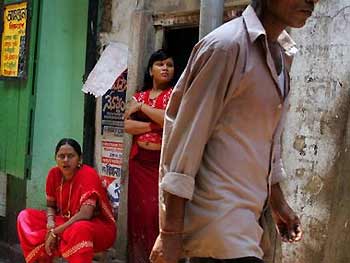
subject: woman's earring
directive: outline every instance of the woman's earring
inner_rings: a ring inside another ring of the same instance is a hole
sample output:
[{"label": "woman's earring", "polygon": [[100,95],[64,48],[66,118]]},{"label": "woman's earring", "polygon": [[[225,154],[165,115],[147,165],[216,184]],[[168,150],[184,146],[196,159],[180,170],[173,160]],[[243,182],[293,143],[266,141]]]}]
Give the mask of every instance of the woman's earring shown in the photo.
[{"label": "woman's earring", "polygon": [[81,163],[79,163],[77,167],[80,168],[81,168]]}]

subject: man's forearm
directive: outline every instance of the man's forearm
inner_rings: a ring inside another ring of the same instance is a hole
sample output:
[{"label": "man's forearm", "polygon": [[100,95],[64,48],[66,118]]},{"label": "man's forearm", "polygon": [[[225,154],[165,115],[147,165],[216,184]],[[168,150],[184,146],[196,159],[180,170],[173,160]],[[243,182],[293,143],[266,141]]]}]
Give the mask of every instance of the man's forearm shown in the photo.
[{"label": "man's forearm", "polygon": [[161,231],[170,232],[182,232],[184,227],[184,222],[185,204],[187,200],[167,192],[163,192],[163,199],[160,206],[160,227]]},{"label": "man's forearm", "polygon": [[271,185],[271,193],[270,204],[273,210],[278,210],[282,208],[281,206],[283,206],[286,204],[287,204],[285,200],[284,195],[282,191],[279,183],[278,183]]},{"label": "man's forearm", "polygon": [[279,232],[283,241],[288,242],[295,242],[299,241],[302,237],[302,232],[301,223],[299,218],[288,204],[284,197],[283,193],[280,187],[279,183],[272,185],[271,192],[270,206],[272,207],[273,217],[277,226]]}]

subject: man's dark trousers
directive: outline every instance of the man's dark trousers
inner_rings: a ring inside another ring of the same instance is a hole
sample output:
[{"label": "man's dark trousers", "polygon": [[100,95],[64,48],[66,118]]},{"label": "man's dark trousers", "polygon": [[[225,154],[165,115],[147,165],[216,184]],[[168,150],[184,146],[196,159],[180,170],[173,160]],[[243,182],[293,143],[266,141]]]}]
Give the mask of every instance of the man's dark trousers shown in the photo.
[{"label": "man's dark trousers", "polygon": [[204,258],[192,258],[190,259],[190,263],[264,263],[264,261],[258,258],[254,257],[243,257],[245,258],[227,259],[222,259]]}]

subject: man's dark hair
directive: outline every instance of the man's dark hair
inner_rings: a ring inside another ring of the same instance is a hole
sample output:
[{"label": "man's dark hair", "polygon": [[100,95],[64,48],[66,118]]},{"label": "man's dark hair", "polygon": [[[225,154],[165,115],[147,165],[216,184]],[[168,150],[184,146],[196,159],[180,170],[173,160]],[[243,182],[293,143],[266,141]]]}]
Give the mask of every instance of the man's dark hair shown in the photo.
[{"label": "man's dark hair", "polygon": [[251,4],[252,6],[256,6],[258,4],[259,0],[251,0]]},{"label": "man's dark hair", "polygon": [[251,3],[250,4],[254,9],[257,13],[259,13],[263,10],[264,2],[263,0],[251,0]]},{"label": "man's dark hair", "polygon": [[[153,79],[151,75],[150,74],[150,70],[155,62],[157,61],[161,61],[169,58],[173,58],[173,56],[169,53],[166,51],[162,49],[160,49],[153,53],[152,54],[148,62],[144,77],[144,85],[142,89],[142,91],[144,91],[152,88],[153,84]],[[174,85],[174,77],[173,79],[170,84],[170,85]],[[174,62],[174,68],[176,74],[176,69],[175,60]]]}]

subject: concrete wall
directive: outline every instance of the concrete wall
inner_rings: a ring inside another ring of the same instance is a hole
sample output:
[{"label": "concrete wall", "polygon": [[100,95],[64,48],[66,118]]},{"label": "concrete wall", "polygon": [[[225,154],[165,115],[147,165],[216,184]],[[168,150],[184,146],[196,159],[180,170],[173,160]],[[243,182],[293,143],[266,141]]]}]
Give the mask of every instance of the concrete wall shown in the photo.
[{"label": "concrete wall", "polygon": [[[200,0],[170,0],[166,1],[162,0],[152,0],[150,4],[151,9],[155,11],[160,13],[163,12],[185,12],[198,11],[200,8]],[[225,0],[225,7],[227,7],[241,5],[247,4],[250,0]]]},{"label": "concrete wall", "polygon": [[[131,1],[110,0],[106,1],[109,6],[103,11],[101,21],[102,26],[98,41],[102,52],[103,48],[111,42],[119,42],[128,45],[129,41],[131,25],[132,15],[133,10],[136,6],[136,0]],[[96,141],[95,150],[95,161],[99,160],[100,155],[101,141],[102,137],[101,136],[101,98],[98,98],[96,105],[96,134],[95,143]],[[111,27],[105,25],[111,23]],[[106,21],[106,19],[110,20],[112,21]]]},{"label": "concrete wall", "polygon": [[[102,14],[100,28],[101,30],[99,38],[99,42],[101,50],[111,42],[118,42],[127,45],[129,44],[130,33],[132,21],[133,13],[138,1],[134,0],[125,1],[115,0],[105,0]],[[116,257],[122,261],[126,261],[126,211],[126,193],[123,188],[122,193],[123,197],[121,199],[118,220],[118,238],[115,246],[116,250]],[[101,169],[101,154],[102,144],[101,146],[102,139],[107,139],[101,136],[101,121],[102,101],[101,97],[96,100],[96,121],[95,125],[96,129],[95,146],[95,167]],[[121,141],[124,139],[114,136],[106,138],[115,141]]]},{"label": "concrete wall", "polygon": [[107,18],[112,20],[106,23],[112,23],[111,28],[102,28],[103,31],[100,34],[100,41],[102,46],[112,41],[116,42],[120,42],[126,44],[128,44],[132,12],[136,5],[136,0],[125,1],[115,0],[104,1],[109,3],[107,8],[112,8],[109,10],[104,10],[102,20]]},{"label": "concrete wall", "polygon": [[348,119],[350,80],[350,0],[329,0],[320,2],[315,14],[308,22],[307,26],[300,30],[292,30],[292,36],[299,45],[300,51],[295,58],[291,73],[292,79],[292,87],[291,106],[283,141],[283,157],[287,173],[289,177],[284,186],[291,205],[297,210],[301,217],[305,233],[303,241],[297,245],[283,245],[283,263],[303,262],[308,263],[318,262],[329,263],[350,262],[349,241],[350,232],[348,224],[350,205],[344,201],[349,200],[349,187],[346,191],[344,186],[349,186],[346,170],[348,172],[347,145],[344,149],[344,138]]},{"label": "concrete wall", "polygon": [[200,7],[200,0],[170,0],[166,1],[162,0],[153,0],[155,1],[150,1],[151,3],[150,2],[151,9],[155,11],[156,12],[173,12],[171,11],[182,12],[195,11],[199,9]]}]

